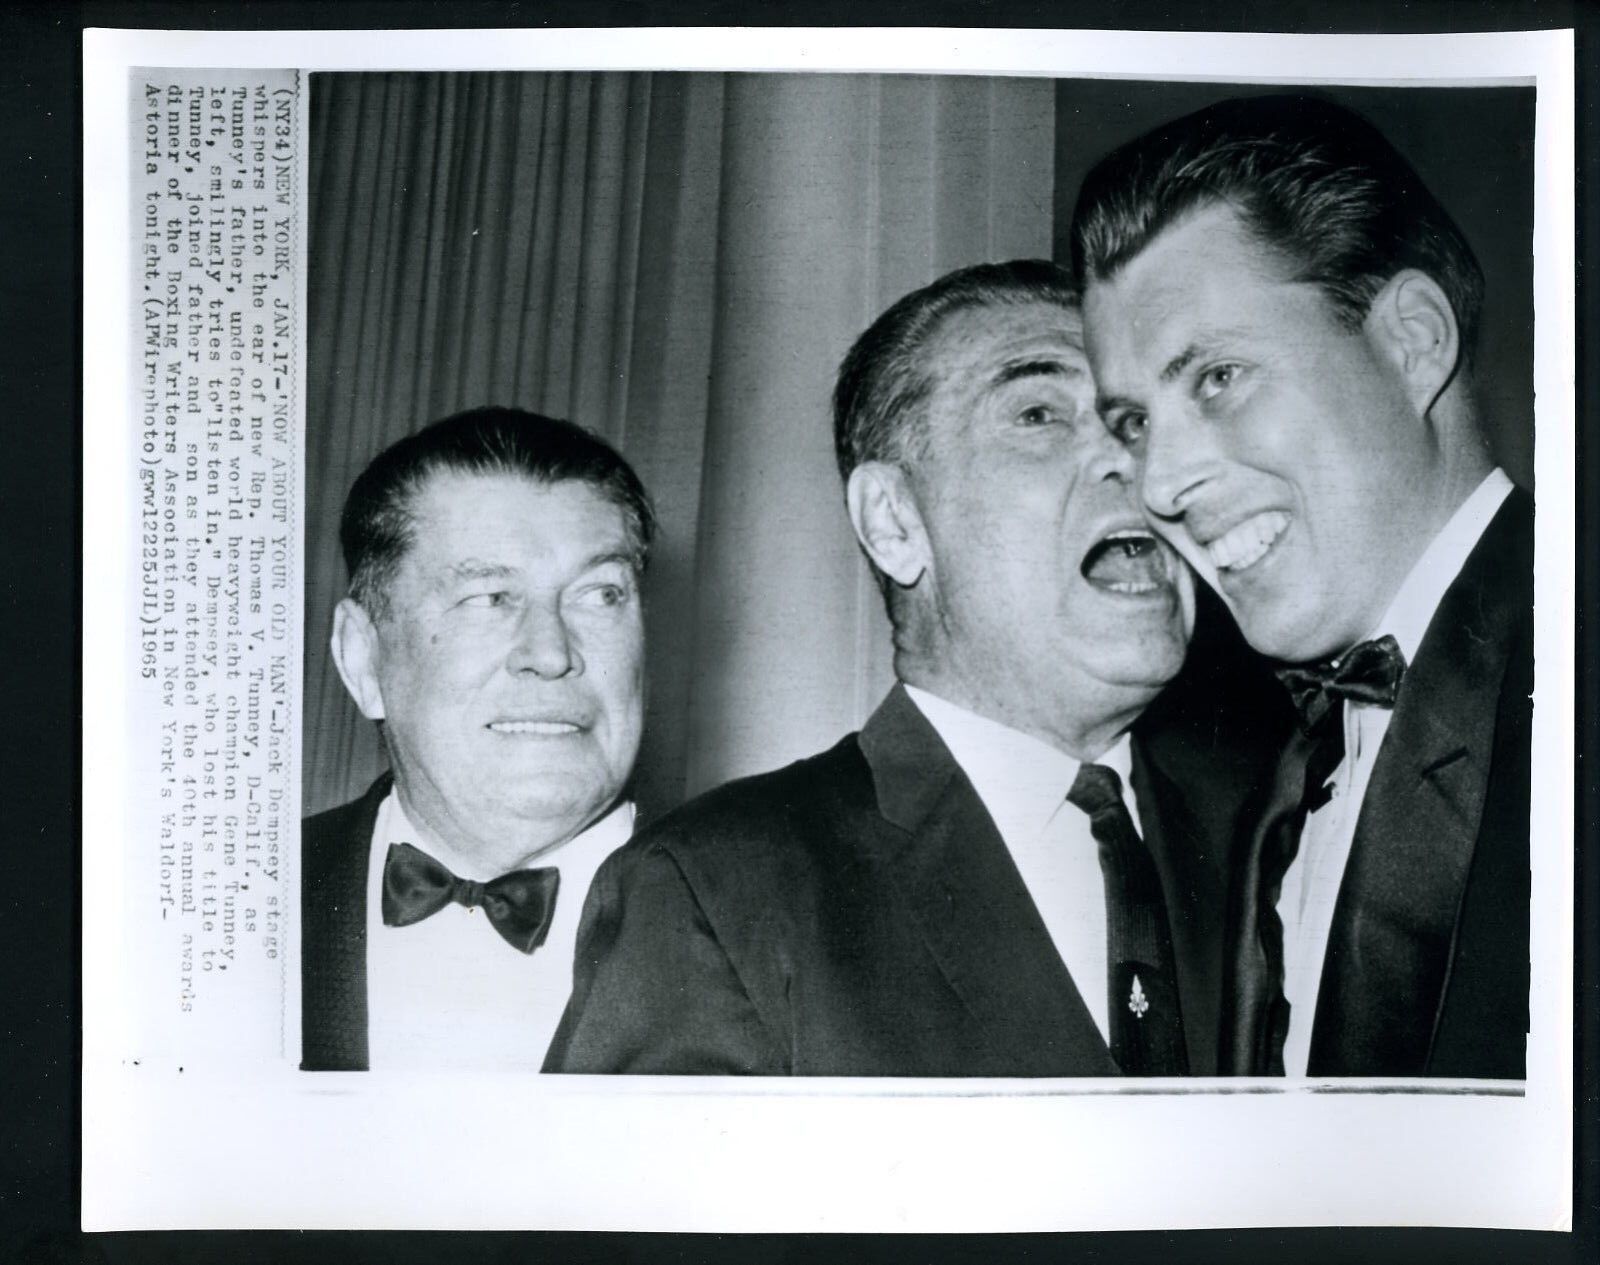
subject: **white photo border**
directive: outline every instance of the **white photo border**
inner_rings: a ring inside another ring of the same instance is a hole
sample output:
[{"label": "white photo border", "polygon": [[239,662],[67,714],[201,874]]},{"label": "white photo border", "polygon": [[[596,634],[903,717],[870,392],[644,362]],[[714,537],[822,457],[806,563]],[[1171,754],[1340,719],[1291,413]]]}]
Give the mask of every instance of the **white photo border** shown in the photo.
[{"label": "white photo border", "polygon": [[[84,871],[83,1224],[86,1229],[291,1227],[743,1231],[1024,1231],[1339,1225],[1432,1225],[1567,1230],[1572,1219],[1575,323],[1574,41],[1570,31],[1374,36],[1042,31],[663,28],[549,31],[85,32],[84,701]],[[1536,694],[1531,1023],[1526,1089],[1496,1083],[1200,1081],[1148,1087],[1088,1082],[766,1081],[457,1075],[304,1076],[290,1065],[153,1080],[123,1063],[122,863],[136,802],[127,762],[128,528],[133,508],[128,336],[128,72],[138,66],[378,70],[738,70],[981,74],[1309,84],[1535,85]]]}]

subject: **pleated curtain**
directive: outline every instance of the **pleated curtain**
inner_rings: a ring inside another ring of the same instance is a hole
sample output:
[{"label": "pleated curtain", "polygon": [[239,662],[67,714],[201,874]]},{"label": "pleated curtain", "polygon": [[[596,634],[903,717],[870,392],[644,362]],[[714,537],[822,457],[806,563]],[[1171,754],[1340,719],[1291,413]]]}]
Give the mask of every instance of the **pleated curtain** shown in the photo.
[{"label": "pleated curtain", "polygon": [[349,702],[326,648],[332,613],[346,582],[337,542],[338,515],[350,483],[377,451],[432,420],[474,405],[508,404],[574,420],[607,437],[636,467],[658,506],[662,532],[647,584],[649,712],[633,789],[647,818],[710,786],[818,751],[861,723],[893,680],[887,620],[850,532],[832,454],[828,401],[836,366],[851,342],[892,300],[950,269],[980,260],[1049,255],[1052,241],[1055,95],[1049,81],[950,77],[555,73],[313,76],[308,337],[304,810],[312,813],[357,796],[384,765],[376,730]]}]

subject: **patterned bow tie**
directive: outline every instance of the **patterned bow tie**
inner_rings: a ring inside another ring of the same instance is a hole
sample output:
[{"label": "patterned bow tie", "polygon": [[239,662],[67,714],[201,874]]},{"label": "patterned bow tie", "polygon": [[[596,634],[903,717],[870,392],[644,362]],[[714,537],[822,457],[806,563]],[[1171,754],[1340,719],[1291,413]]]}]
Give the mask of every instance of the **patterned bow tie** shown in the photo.
[{"label": "patterned bow tie", "polygon": [[553,919],[560,872],[554,867],[515,871],[484,883],[460,879],[434,858],[408,843],[391,844],[385,862],[382,891],[382,921],[389,926],[408,926],[430,916],[453,901],[469,908],[482,907],[492,927],[519,952],[530,954],[544,942]]},{"label": "patterned bow tie", "polygon": [[1359,643],[1334,664],[1283,668],[1275,674],[1289,691],[1300,717],[1301,728],[1308,735],[1315,730],[1336,701],[1344,699],[1385,708],[1394,707],[1406,665],[1405,659],[1393,635],[1385,635],[1377,639]]}]

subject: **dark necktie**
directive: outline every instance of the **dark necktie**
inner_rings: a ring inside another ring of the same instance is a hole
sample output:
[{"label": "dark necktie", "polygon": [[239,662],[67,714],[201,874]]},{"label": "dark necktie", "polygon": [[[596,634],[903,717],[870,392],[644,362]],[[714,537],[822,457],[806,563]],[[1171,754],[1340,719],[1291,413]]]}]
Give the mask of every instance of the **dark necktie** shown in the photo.
[{"label": "dark necktie", "polygon": [[1334,664],[1283,668],[1277,674],[1296,706],[1300,726],[1280,758],[1272,798],[1262,820],[1257,864],[1246,875],[1239,909],[1242,921],[1233,967],[1232,1063],[1223,1069],[1237,1074],[1284,1075],[1283,1054],[1291,1008],[1284,991],[1283,924],[1276,910],[1284,877],[1296,857],[1307,817],[1329,801],[1328,781],[1344,758],[1343,701],[1348,700],[1386,708],[1394,707],[1406,665],[1395,638],[1389,635],[1356,645]]},{"label": "dark necktie", "polygon": [[1100,765],[1083,764],[1066,798],[1089,816],[1092,836],[1097,841],[1106,894],[1110,1046],[1113,1057],[1126,1075],[1183,1075],[1188,1071],[1169,927],[1161,885],[1153,861],[1139,836],[1121,794],[1121,779],[1115,771]]},{"label": "dark necktie", "polygon": [[528,955],[544,942],[554,915],[560,872],[554,867],[515,871],[484,883],[461,879],[432,857],[408,843],[391,844],[385,862],[382,890],[382,913],[385,926],[407,926],[427,918],[453,901],[469,908],[481,907],[495,930],[518,950]]}]

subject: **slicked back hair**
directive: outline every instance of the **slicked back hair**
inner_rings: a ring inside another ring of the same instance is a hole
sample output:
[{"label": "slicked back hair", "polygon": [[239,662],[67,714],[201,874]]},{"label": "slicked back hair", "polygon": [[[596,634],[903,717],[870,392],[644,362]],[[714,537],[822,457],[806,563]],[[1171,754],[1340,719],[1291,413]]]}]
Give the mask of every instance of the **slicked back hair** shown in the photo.
[{"label": "slicked back hair", "polygon": [[1165,229],[1189,213],[1212,204],[1229,205],[1294,280],[1319,286],[1346,328],[1359,329],[1379,289],[1398,272],[1412,267],[1430,276],[1446,293],[1459,324],[1464,365],[1471,363],[1482,307],[1483,275],[1475,255],[1457,225],[1427,189],[1413,168],[1367,120],[1343,106],[1311,96],[1278,95],[1226,100],[1164,125],[1112,152],[1089,172],[1078,195],[1071,235],[1074,271],[1084,286],[1111,278]]},{"label": "slicked back hair", "polygon": [[388,615],[389,585],[414,540],[416,501],[435,474],[451,473],[480,476],[513,475],[546,485],[570,481],[587,484],[622,511],[639,568],[643,572],[655,531],[654,512],[642,484],[624,458],[601,438],[575,424],[511,408],[487,407],[451,415],[399,441],[380,453],[355,481],[347,497],[341,518],[340,541],[349,576],[349,595],[376,619]]}]

